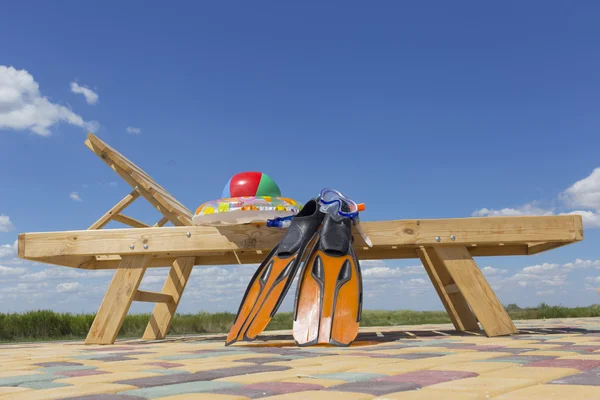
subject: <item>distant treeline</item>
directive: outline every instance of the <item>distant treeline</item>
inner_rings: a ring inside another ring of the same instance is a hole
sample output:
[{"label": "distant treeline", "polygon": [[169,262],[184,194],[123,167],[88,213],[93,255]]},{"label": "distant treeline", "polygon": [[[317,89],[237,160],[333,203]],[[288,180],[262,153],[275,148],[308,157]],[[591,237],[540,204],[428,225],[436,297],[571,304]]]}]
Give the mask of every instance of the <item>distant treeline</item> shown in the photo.
[{"label": "distant treeline", "polygon": [[[48,340],[84,339],[96,314],[72,314],[41,310],[22,313],[0,314],[0,341],[5,342]],[[430,324],[451,323],[446,311],[421,311],[399,310],[392,311],[372,310],[364,310],[361,327]],[[174,318],[168,335],[223,333],[228,332],[236,315],[232,313],[208,313],[202,312],[197,314],[177,314]],[[555,318],[586,317],[600,317],[600,305],[570,308],[561,306],[551,306],[543,303],[536,307],[522,308],[513,303],[505,307],[513,320]],[[120,338],[130,337],[135,338],[141,337],[150,318],[150,314],[132,314],[127,316],[119,333]],[[292,328],[292,312],[277,313],[266,330],[283,330]]]}]

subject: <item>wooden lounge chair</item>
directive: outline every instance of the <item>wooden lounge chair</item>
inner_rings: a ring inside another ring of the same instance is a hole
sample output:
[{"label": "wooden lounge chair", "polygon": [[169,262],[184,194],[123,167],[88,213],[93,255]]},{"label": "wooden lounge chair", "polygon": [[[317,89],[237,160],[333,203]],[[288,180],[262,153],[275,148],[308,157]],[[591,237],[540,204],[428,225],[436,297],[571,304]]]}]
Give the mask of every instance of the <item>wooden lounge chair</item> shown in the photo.
[{"label": "wooden lounge chair", "polygon": [[[140,168],[93,134],[89,134],[85,144],[134,189],[86,230],[26,233],[19,234],[18,255],[24,259],[81,269],[117,269],[84,343],[91,344],[113,344],[133,301],[157,303],[142,338],[149,340],[165,338],[193,267],[197,265],[217,265],[259,263],[282,236],[282,229],[251,225],[223,227],[201,227],[193,225],[191,212]],[[583,240],[582,218],[578,215],[550,216],[460,218],[361,222],[374,247],[368,248],[359,234],[355,235],[355,246],[360,260],[419,258],[456,329],[462,331],[480,330],[479,323],[488,336],[510,335],[517,331],[509,316],[473,259],[477,256],[531,255]],[[163,216],[155,225],[148,225],[123,214],[124,210],[141,196]],[[171,266],[161,293],[138,290],[146,268]],[[133,227],[124,229],[102,229],[112,220]]]}]

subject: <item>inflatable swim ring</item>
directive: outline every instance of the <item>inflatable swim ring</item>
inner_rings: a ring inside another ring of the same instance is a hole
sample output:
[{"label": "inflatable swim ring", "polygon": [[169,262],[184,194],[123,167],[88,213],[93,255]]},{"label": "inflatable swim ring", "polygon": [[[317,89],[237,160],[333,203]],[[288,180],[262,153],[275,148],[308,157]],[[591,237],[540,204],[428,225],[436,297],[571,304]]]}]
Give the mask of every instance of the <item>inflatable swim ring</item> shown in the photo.
[{"label": "inflatable swim ring", "polygon": [[281,218],[295,215],[301,210],[302,206],[292,199],[283,197],[259,196],[245,196],[241,197],[231,197],[208,201],[197,208],[192,219],[195,225],[229,225],[250,223],[257,222],[265,222],[269,219]]}]

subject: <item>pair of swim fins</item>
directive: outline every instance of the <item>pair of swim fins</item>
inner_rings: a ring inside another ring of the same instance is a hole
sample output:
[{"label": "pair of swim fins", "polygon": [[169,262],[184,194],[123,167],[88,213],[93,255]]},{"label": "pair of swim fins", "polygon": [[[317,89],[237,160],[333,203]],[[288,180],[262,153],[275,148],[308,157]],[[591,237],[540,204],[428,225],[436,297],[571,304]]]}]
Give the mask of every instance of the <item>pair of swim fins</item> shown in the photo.
[{"label": "pair of swim fins", "polygon": [[295,299],[294,311],[293,334],[296,344],[302,346],[324,343],[340,346],[349,346],[356,337],[362,312],[362,279],[359,262],[352,244],[352,222],[349,218],[335,219],[329,214],[320,212],[317,199],[311,199],[291,221],[283,238],[260,265],[249,283],[233,325],[226,339],[226,347],[238,341],[252,341],[265,329],[284,299],[302,263]]}]

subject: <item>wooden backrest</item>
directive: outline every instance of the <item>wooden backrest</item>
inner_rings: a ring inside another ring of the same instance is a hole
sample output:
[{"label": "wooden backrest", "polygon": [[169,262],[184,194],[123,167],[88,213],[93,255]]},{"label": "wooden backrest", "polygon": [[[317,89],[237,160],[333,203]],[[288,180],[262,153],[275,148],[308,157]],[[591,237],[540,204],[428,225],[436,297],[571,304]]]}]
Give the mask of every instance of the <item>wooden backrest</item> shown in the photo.
[{"label": "wooden backrest", "polygon": [[193,225],[192,219],[193,213],[176,199],[143,170],[120,153],[93,134],[89,133],[85,144],[129,184],[134,188],[138,187],[141,195],[153,205],[162,214],[176,226],[189,226]]}]

